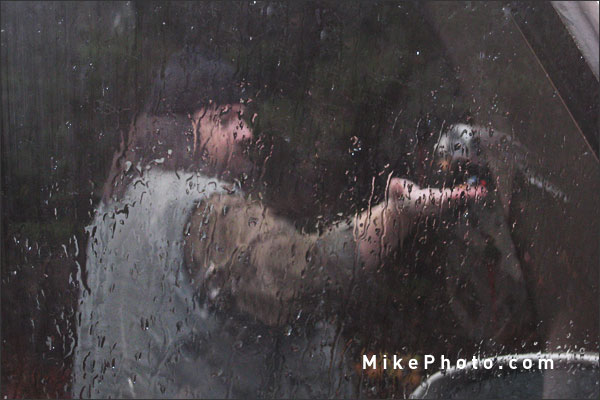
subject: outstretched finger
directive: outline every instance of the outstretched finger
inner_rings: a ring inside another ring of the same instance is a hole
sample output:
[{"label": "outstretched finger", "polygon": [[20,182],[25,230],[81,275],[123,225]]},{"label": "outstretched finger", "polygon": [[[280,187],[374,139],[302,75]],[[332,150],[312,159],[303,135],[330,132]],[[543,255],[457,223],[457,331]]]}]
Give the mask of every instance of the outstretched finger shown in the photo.
[{"label": "outstretched finger", "polygon": [[448,197],[453,200],[467,199],[471,199],[477,201],[483,199],[487,194],[487,190],[485,186],[481,185],[474,186],[460,185],[449,190],[451,191]]}]

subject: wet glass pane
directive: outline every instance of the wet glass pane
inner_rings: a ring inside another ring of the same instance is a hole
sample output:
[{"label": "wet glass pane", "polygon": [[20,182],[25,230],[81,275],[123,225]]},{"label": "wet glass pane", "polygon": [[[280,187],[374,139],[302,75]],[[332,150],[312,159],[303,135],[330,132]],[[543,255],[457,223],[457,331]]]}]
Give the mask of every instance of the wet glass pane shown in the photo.
[{"label": "wet glass pane", "polygon": [[598,398],[600,383],[598,360],[598,252],[600,172],[597,144],[598,82],[557,13],[550,20],[538,17],[554,10],[495,2],[320,2],[3,2],[1,6],[2,177],[1,374],[2,398],[228,398],[406,398],[575,397]]}]

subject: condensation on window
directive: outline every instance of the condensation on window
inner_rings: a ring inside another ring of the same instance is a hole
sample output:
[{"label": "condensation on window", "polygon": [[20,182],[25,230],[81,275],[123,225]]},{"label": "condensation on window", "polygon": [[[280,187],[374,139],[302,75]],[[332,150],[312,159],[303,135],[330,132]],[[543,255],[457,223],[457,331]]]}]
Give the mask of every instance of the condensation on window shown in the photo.
[{"label": "condensation on window", "polygon": [[[492,2],[278,3],[280,2],[3,2],[1,6],[2,170],[2,398],[95,397],[280,398],[497,397],[598,397],[598,371],[598,157],[582,132],[586,127],[553,82],[520,27],[513,6]],[[561,63],[565,75],[597,94],[598,83]],[[485,359],[495,360],[491,369],[472,367]],[[510,354],[520,361],[519,368],[508,369]],[[545,354],[555,369],[538,362]]]}]

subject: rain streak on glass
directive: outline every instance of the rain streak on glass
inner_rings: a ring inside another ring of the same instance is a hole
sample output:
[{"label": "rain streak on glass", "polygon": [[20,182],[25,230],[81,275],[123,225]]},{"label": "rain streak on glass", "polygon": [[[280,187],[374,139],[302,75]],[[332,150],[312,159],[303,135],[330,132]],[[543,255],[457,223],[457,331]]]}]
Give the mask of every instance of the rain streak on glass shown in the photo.
[{"label": "rain streak on glass", "polygon": [[[600,173],[597,150],[597,78],[573,23],[591,4],[463,2],[252,2],[5,2],[1,3],[2,177],[2,353],[1,396],[6,398],[89,397],[263,398],[552,397],[599,397],[597,276]],[[434,375],[444,368],[442,357],[466,370]],[[511,371],[507,355],[533,363]],[[473,360],[496,360],[492,369],[473,369]],[[538,366],[543,356],[554,362],[552,371]]]}]

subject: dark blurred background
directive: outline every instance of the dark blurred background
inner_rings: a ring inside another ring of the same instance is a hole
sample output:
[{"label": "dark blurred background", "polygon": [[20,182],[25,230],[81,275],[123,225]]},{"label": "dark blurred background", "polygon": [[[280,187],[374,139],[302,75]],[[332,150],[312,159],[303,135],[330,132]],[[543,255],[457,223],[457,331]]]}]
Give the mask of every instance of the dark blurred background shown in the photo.
[{"label": "dark blurred background", "polygon": [[[521,203],[513,202],[512,232],[520,243],[519,256],[528,267],[527,279],[538,318],[525,337],[516,338],[510,346],[540,350],[553,328],[590,350],[598,349],[597,263],[598,204],[597,191],[598,163],[579,138],[573,123],[516,29],[508,10],[502,3],[377,3],[313,1],[293,3],[231,2],[1,2],[2,172],[2,397],[69,397],[70,358],[73,352],[79,275],[85,273],[86,226],[99,199],[114,154],[144,102],[153,76],[159,74],[172,53],[192,45],[231,63],[246,92],[246,103],[258,116],[254,127],[257,132],[276,136],[290,145],[294,166],[314,190],[298,207],[294,222],[308,230],[366,207],[373,190],[373,202],[379,202],[390,171],[423,184],[436,183],[431,153],[439,132],[453,122],[474,122],[502,127],[532,149],[532,162],[576,191],[569,211],[538,194],[521,194]],[[444,237],[425,221],[410,238],[400,261],[406,266],[395,279],[395,292],[387,304],[395,311],[383,316],[371,334],[381,350],[411,353],[474,349],[474,344],[461,341],[452,330],[452,318],[431,328],[431,318],[447,314],[448,297],[441,291]],[[378,395],[404,395],[406,390],[379,377]],[[565,239],[560,232],[575,232]],[[583,306],[586,313],[573,314]],[[401,328],[403,339],[394,335]]]}]

